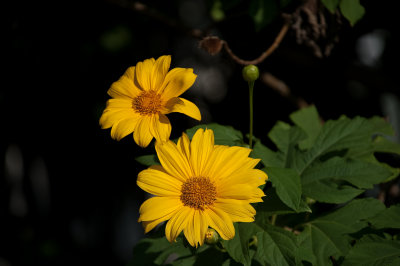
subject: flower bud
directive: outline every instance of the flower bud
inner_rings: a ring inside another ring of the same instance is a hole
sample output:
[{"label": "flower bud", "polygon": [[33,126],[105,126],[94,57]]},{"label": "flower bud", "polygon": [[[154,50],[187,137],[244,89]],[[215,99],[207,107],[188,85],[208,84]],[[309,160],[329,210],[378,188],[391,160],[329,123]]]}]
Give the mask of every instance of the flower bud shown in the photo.
[{"label": "flower bud", "polygon": [[258,79],[259,75],[259,71],[257,66],[253,65],[248,65],[243,68],[242,73],[244,80],[248,82],[253,82]]},{"label": "flower bud", "polygon": [[208,228],[205,236],[205,242],[208,244],[216,244],[218,241],[219,240],[219,236],[217,232],[213,229],[212,228]]}]

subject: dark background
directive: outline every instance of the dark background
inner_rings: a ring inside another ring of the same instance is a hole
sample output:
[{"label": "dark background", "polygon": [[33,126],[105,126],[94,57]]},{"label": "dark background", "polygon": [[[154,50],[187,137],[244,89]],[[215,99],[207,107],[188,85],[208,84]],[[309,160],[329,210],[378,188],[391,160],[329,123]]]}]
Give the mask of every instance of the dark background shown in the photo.
[{"label": "dark background", "polygon": [[[143,3],[176,22],[176,26],[171,26],[154,15],[136,11],[111,1],[10,1],[0,5],[3,19],[1,62],[3,66],[0,95],[1,120],[0,163],[0,266],[17,265],[123,265],[132,258],[132,247],[144,235],[141,225],[137,223],[138,209],[145,195],[136,185],[136,176],[144,167],[136,163],[134,157],[155,151],[151,145],[144,150],[135,145],[131,134],[119,142],[111,139],[109,130],[101,130],[98,121],[108,97],[106,93],[109,87],[127,68],[142,60],[167,54],[172,55],[172,67],[191,67],[198,76],[195,85],[182,96],[194,102],[201,108],[204,123],[215,122],[232,126],[246,134],[248,126],[248,95],[246,84],[241,77],[241,66],[233,62],[225,51],[213,57],[198,48],[198,40],[185,33],[182,27],[206,30],[226,40],[236,54],[245,59],[255,58],[272,43],[283,22],[279,18],[257,33],[247,12],[246,2],[231,10],[229,19],[214,25],[209,16],[210,1],[148,1]],[[295,95],[316,106],[323,119],[337,119],[342,113],[351,116],[388,116],[396,130],[399,122],[398,87],[399,36],[396,27],[397,8],[390,8],[388,1],[361,1],[366,9],[366,16],[353,28],[343,19],[339,34],[340,38],[329,57],[317,58],[307,46],[297,44],[293,32],[289,32],[276,52],[259,65],[261,73],[269,72],[286,83]],[[277,120],[289,121],[287,116],[298,107],[261,82],[257,82],[255,88],[255,135],[268,145],[267,134]],[[186,129],[198,124],[195,120],[180,114],[170,114],[173,127],[171,138],[176,138]]]}]

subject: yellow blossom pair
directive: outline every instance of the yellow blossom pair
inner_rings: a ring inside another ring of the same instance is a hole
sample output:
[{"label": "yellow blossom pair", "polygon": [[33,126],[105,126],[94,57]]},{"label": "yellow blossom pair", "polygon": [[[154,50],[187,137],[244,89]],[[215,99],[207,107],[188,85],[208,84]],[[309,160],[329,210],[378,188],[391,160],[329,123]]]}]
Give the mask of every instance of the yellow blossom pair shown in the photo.
[{"label": "yellow blossom pair", "polygon": [[140,172],[137,181],[138,186],[154,196],[144,202],[140,208],[139,222],[142,222],[146,233],[162,222],[168,221],[165,228],[165,234],[170,243],[174,241],[182,231],[190,244],[195,247],[204,243],[209,227],[215,229],[224,240],[232,239],[235,234],[233,222],[253,222],[256,211],[250,203],[261,202],[265,193],[258,187],[266,183],[267,175],[262,171],[254,168],[260,160],[249,158],[251,150],[243,147],[231,147],[214,144],[214,134],[212,130],[198,129],[191,141],[184,132],[176,144],[170,140],[171,125],[165,114],[173,112],[180,112],[199,120],[201,117],[198,108],[191,102],[179,97],[185,91],[194,83],[196,76],[191,69],[175,68],[168,72],[171,56],[162,56],[156,60],[150,59],[140,62],[134,67],[130,67],[120,79],[112,85],[108,92],[111,97],[100,119],[102,128],[111,128],[111,136],[118,140],[133,132],[135,142],[142,147],[147,147],[153,138],[157,140],[155,146],[160,163]]}]

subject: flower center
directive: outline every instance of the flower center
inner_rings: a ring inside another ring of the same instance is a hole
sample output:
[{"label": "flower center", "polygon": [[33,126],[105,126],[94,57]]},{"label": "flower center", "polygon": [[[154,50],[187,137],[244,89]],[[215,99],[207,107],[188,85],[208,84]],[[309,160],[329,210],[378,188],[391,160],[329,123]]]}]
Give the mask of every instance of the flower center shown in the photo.
[{"label": "flower center", "polygon": [[195,209],[202,210],[213,203],[216,199],[216,188],[213,182],[210,181],[209,178],[201,177],[191,177],[183,184],[181,190],[182,194],[181,194],[180,198],[184,205]]},{"label": "flower center", "polygon": [[134,99],[132,105],[133,109],[142,115],[150,115],[158,113],[161,109],[162,107],[161,96],[154,91],[150,90],[151,91],[145,91],[135,98]]}]

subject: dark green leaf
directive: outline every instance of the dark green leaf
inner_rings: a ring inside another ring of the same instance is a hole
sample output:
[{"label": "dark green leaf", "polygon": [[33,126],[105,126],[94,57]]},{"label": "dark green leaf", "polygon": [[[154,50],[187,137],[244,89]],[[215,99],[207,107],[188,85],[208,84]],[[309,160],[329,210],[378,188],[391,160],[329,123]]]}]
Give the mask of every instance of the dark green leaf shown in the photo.
[{"label": "dark green leaf", "polygon": [[274,226],[270,225],[264,225],[263,228],[265,230],[256,233],[258,243],[257,250],[258,260],[264,263],[262,265],[271,265],[284,266],[295,265],[295,257],[298,248],[295,235],[292,233],[279,227]]},{"label": "dark green leaf", "polygon": [[230,126],[225,126],[214,123],[210,123],[212,124],[205,124],[199,125],[187,130],[186,132],[189,138],[191,139],[195,133],[199,128],[207,129],[212,129],[214,133],[215,143],[216,144],[221,145],[236,146],[240,145],[239,146],[243,145],[243,136],[241,132],[237,130]]},{"label": "dark green leaf", "polygon": [[301,109],[295,112],[290,115],[290,119],[300,128],[307,134],[307,138],[301,141],[299,145],[301,149],[306,149],[310,148],[313,144],[319,133],[322,127],[321,121],[320,120],[319,115],[314,105],[309,107]]},{"label": "dark green leaf", "polygon": [[400,242],[388,239],[381,238],[377,236],[373,235],[367,235],[360,239],[349,252],[345,258],[342,265],[345,266],[358,265],[373,266],[380,265],[384,266],[395,265],[400,265]]},{"label": "dark green leaf", "polygon": [[356,22],[357,22],[364,16],[365,10],[363,6],[361,5],[359,0],[341,0],[340,3],[340,8],[341,12],[345,18],[349,21],[352,26],[354,26]]},{"label": "dark green leaf", "polygon": [[380,136],[378,136],[374,139],[373,144],[373,151],[376,152],[392,153],[396,154],[400,154],[400,144],[393,141],[388,140],[386,137]]},{"label": "dark green leaf", "polygon": [[271,140],[275,143],[279,150],[277,154],[277,160],[281,161],[283,167],[287,167],[291,166],[291,162],[297,157],[295,151],[296,151],[295,147],[297,146],[300,141],[306,138],[306,136],[303,130],[296,126],[290,126],[289,124],[279,121],[278,121],[269,133],[268,135]]},{"label": "dark green leaf", "polygon": [[191,255],[191,251],[183,245],[182,238],[178,238],[176,243],[170,244],[164,236],[160,238],[147,238],[140,240],[138,244],[134,247],[133,256],[133,260],[129,265],[133,266],[136,265],[160,265],[164,264],[169,256],[174,253],[176,258],[183,257]]},{"label": "dark green leaf", "polygon": [[283,162],[278,154],[278,153],[271,150],[265,146],[259,141],[257,141],[254,146],[251,155],[252,158],[256,158],[261,159],[263,165],[267,167],[284,167],[284,160]]},{"label": "dark green leaf", "polygon": [[271,182],[275,188],[278,196],[285,204],[294,210],[299,212],[299,207],[301,199],[302,191],[300,180],[300,176],[293,170],[289,168],[284,168],[268,167],[265,171],[268,175]]},{"label": "dark green leaf", "polygon": [[257,231],[262,230],[253,223],[235,223],[235,237],[232,239],[227,241],[223,240],[223,244],[230,256],[237,262],[241,263],[245,265],[251,265],[251,259],[249,248],[249,242],[253,235],[255,235]]},{"label": "dark green leaf", "polygon": [[350,248],[350,242],[352,239],[348,234],[356,232],[367,226],[367,224],[364,220],[375,215],[384,209],[384,205],[376,199],[371,199],[367,198],[353,201],[341,208],[329,214],[314,220],[307,224],[304,231],[298,237],[298,244],[300,248],[299,252],[300,260],[306,260],[310,262],[314,265],[331,265],[330,256],[337,258],[341,256],[345,256]]},{"label": "dark green leaf", "polygon": [[327,161],[314,164],[303,172],[301,182],[302,180],[303,193],[309,197],[319,201],[331,203],[342,203],[349,200],[363,192],[363,190],[356,189],[346,185],[346,182],[350,183],[358,188],[363,189],[372,188],[374,184],[381,183],[391,176],[391,172],[386,167],[376,164],[342,158],[338,157],[335,157]]},{"label": "dark green leaf", "polygon": [[303,187],[303,194],[315,200],[326,203],[343,203],[348,201],[356,197],[365,191],[364,190],[345,185],[341,185],[331,181],[318,181],[313,183],[309,185]]},{"label": "dark green leaf", "polygon": [[339,0],[321,0],[321,1],[328,10],[333,14],[336,12],[336,8],[337,8],[339,4]]},{"label": "dark green leaf", "polygon": [[160,163],[156,154],[152,154],[150,155],[146,155],[140,156],[135,158],[136,161],[143,165],[148,166],[155,165],[159,165]]},{"label": "dark green leaf", "polygon": [[[256,206],[257,212],[256,217],[262,215],[266,217],[270,216],[274,214],[279,214],[277,215],[284,214],[295,213],[295,211],[283,203],[276,193],[276,191],[274,188],[270,188],[265,191],[266,197],[263,198],[263,202],[259,203],[258,202]],[[310,208],[309,207],[305,202],[304,200],[301,200],[297,212],[311,212]]]},{"label": "dark green leaf", "polygon": [[320,157],[331,152],[344,150],[346,151],[350,151],[354,154],[367,149],[371,149],[372,135],[378,133],[388,134],[392,133],[391,129],[383,119],[379,118],[366,119],[364,118],[358,117],[351,119],[345,117],[338,120],[331,120],[326,122],[315,141],[313,146],[305,153],[301,156],[294,157],[293,165],[300,174],[314,163]]},{"label": "dark green leaf", "polygon": [[249,13],[255,25],[256,31],[258,31],[273,21],[277,16],[279,12],[279,8],[278,3],[274,0],[252,0],[250,4]]},{"label": "dark green leaf", "polygon": [[400,229],[400,205],[394,205],[385,210],[373,217],[368,220],[374,227],[379,229],[384,228],[395,228]]}]

